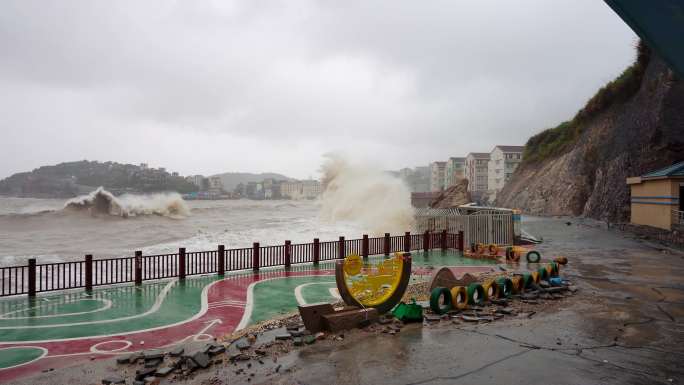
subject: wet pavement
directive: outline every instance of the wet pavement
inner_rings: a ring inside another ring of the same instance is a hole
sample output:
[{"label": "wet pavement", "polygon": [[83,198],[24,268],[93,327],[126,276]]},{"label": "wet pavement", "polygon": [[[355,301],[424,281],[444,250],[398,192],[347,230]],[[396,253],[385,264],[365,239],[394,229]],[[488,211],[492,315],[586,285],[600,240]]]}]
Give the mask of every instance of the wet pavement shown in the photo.
[{"label": "wet pavement", "polygon": [[312,384],[662,384],[676,384],[684,382],[684,369],[681,364],[684,354],[684,254],[660,250],[652,245],[630,238],[625,234],[606,229],[600,222],[562,218],[530,218],[525,221],[525,230],[544,238],[544,243],[537,248],[545,255],[566,255],[571,261],[561,274],[574,282],[580,289],[576,296],[559,302],[530,318],[514,318],[489,324],[457,325],[444,321],[435,326],[411,325],[395,336],[354,334],[347,337],[343,343],[312,345],[295,354],[290,372],[253,383]]},{"label": "wet pavement", "polygon": [[[406,326],[396,335],[358,330],[344,333],[344,337],[332,335],[312,345],[295,349],[275,346],[269,356],[242,362],[224,362],[195,373],[186,381],[173,377],[161,379],[161,383],[218,384],[536,384],[679,384],[684,381],[684,370],[680,364],[684,356],[684,277],[684,253],[673,252],[609,229],[596,221],[562,218],[525,218],[524,225],[527,231],[545,239],[537,248],[545,256],[566,255],[570,262],[560,273],[580,289],[574,296],[550,302],[530,316],[507,317],[496,322],[475,324],[447,320],[429,325],[414,324]],[[17,382],[23,384],[55,383],[98,384],[105,373],[130,372],[135,368],[120,368],[111,360],[93,361],[90,365],[40,374]],[[235,354],[234,343],[229,349],[229,354]],[[266,340],[274,336],[265,335],[259,338]]]}]

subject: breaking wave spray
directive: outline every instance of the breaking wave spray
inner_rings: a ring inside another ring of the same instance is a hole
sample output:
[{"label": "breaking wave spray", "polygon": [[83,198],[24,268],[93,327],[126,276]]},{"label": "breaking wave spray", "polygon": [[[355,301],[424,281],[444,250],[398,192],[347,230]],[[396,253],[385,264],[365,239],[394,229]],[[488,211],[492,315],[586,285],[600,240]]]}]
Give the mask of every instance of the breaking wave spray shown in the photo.
[{"label": "breaking wave spray", "polygon": [[186,203],[178,193],[157,193],[146,195],[125,194],[121,196],[117,197],[112,194],[100,186],[99,188],[89,194],[74,198],[66,202],[64,209],[66,211],[86,211],[93,215],[107,215],[124,217],[128,217],[146,215],[155,215],[176,218],[188,217],[190,211]]},{"label": "breaking wave spray", "polygon": [[322,179],[323,191],[321,198],[321,216],[323,220],[332,221],[351,221],[356,222],[365,228],[373,235],[380,235],[386,232],[397,234],[411,230],[414,220],[414,210],[410,201],[410,190],[402,180],[366,164],[354,164],[340,154],[328,154],[321,168],[323,175]]}]

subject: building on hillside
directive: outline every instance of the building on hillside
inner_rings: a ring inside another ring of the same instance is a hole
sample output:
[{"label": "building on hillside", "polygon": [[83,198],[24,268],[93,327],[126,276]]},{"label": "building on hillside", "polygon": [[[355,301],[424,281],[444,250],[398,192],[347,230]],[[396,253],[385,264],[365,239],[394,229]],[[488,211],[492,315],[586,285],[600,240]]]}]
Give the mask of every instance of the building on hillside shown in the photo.
[{"label": "building on hillside", "polygon": [[684,231],[684,161],[671,166],[636,177],[627,178],[627,183],[630,187],[631,193],[631,223],[650,226],[668,230],[675,230]]},{"label": "building on hillside", "polygon": [[444,187],[445,189],[455,185],[461,180],[465,178],[465,157],[450,157],[446,163],[446,167],[444,175]]},{"label": "building on hillside", "polygon": [[524,146],[497,145],[490,153],[490,159],[488,163],[488,192],[490,201],[496,200],[496,195],[502,190],[505,185],[511,178],[515,170],[522,160]]},{"label": "building on hillside", "polygon": [[430,191],[440,191],[444,190],[444,175],[446,168],[446,162],[442,161],[435,161],[430,164]]},{"label": "building on hillside", "polygon": [[212,176],[208,178],[209,180],[209,188],[211,189],[218,190],[222,190],[223,188],[223,184],[221,178],[217,176]]},{"label": "building on hillside", "polygon": [[322,191],[322,186],[320,182],[316,180],[305,180],[301,182],[302,186],[302,195],[304,199],[314,199],[321,195]]},{"label": "building on hillside", "polygon": [[468,187],[468,191],[470,192],[472,200],[477,201],[481,201],[486,195],[488,188],[488,165],[490,154],[488,153],[470,153],[466,156],[465,167],[465,175],[469,182]]},{"label": "building on hillside", "polygon": [[198,188],[202,188],[203,181],[204,177],[201,175],[194,175],[192,176],[188,176],[184,179],[189,182],[192,183],[198,187]]}]

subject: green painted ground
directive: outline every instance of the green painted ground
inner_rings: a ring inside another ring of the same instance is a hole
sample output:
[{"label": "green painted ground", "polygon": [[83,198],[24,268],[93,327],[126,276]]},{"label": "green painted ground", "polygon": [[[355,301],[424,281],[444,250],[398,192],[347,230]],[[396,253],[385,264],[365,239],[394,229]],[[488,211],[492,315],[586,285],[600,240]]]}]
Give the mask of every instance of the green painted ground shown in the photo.
[{"label": "green painted ground", "polygon": [[13,347],[11,348],[0,349],[0,369],[14,366],[32,361],[42,356],[44,351],[42,349],[30,347]]},{"label": "green painted ground", "polygon": [[[201,307],[201,292],[205,286],[219,279],[218,276],[187,278],[184,282],[176,281],[164,281],[148,283],[138,287],[132,285],[95,289],[91,295],[84,292],[57,293],[40,296],[31,302],[25,297],[10,298],[0,300],[0,341],[31,341],[83,337],[130,332],[172,324],[187,319],[198,312]],[[325,276],[309,276],[281,278],[264,281],[254,285],[253,294],[254,303],[250,323],[258,322],[283,313],[294,311],[298,303],[294,290],[301,285],[301,299],[307,303],[337,301],[329,289],[335,287],[334,276]],[[450,251],[444,252],[436,250],[427,253],[413,252],[413,267],[473,265],[491,265],[493,261],[463,258],[458,252]],[[313,265],[296,265],[291,270],[301,272],[317,270]],[[323,262],[317,269],[330,270],[334,268],[334,262]],[[382,256],[370,257],[371,262],[382,260]],[[252,274],[243,272],[230,275]],[[279,269],[265,269],[272,272]]]}]

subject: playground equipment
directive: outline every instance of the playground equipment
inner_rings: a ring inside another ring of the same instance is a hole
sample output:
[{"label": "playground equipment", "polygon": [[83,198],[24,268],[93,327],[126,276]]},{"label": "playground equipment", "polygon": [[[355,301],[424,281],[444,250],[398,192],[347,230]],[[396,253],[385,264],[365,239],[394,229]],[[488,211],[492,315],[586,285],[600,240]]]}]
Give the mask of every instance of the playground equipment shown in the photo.
[{"label": "playground equipment", "polygon": [[491,243],[492,244],[476,243],[472,243],[469,249],[464,251],[465,255],[470,258],[474,258],[483,259],[481,258],[490,259],[497,259],[499,250],[499,245]]},{"label": "playground equipment", "polygon": [[335,273],[337,287],[341,297],[347,305],[365,308],[375,308],[380,313],[386,313],[396,306],[400,301],[405,292],[409,282],[411,271],[411,254],[398,252],[391,257],[383,260],[374,265],[369,263],[356,254],[349,255],[336,264]]}]

